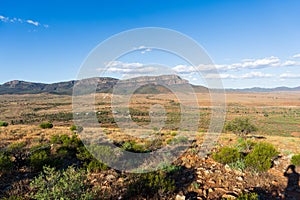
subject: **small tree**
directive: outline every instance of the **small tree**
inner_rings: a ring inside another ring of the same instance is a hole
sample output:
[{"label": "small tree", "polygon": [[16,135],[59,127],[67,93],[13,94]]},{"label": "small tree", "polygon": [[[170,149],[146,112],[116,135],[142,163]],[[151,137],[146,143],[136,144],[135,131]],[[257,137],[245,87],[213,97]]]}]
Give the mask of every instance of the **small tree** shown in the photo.
[{"label": "small tree", "polygon": [[50,122],[43,122],[45,123],[41,123],[39,126],[40,128],[45,129],[49,129],[53,128],[53,124]]},{"label": "small tree", "polygon": [[226,122],[225,129],[227,131],[231,131],[236,134],[240,136],[245,136],[250,133],[258,130],[256,126],[252,124],[249,120],[249,118],[241,117],[237,118],[235,118],[235,119],[227,123]]},{"label": "small tree", "polygon": [[238,117],[233,120],[226,123],[224,129],[227,131],[231,131],[244,139],[247,151],[250,151],[248,143],[246,139],[246,136],[250,133],[257,131],[258,129],[256,126],[249,121],[249,118],[242,117]]}]

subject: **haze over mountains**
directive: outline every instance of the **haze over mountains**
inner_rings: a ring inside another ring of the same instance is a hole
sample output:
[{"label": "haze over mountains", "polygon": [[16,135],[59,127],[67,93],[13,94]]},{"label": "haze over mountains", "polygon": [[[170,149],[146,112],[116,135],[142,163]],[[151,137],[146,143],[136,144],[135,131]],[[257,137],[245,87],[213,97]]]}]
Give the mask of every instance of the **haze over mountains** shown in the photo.
[{"label": "haze over mountains", "polygon": [[[87,85],[97,85],[96,92],[110,93],[115,85],[120,81],[120,82],[125,89],[138,86],[138,88],[134,93],[166,93],[170,92],[167,88],[162,86],[163,85],[169,86],[174,85],[180,86],[181,85],[189,84],[188,81],[176,75],[163,75],[161,76],[144,76],[123,80],[119,80],[115,78],[105,77],[98,77],[85,79],[78,81],[73,80],[69,81],[47,84],[43,83],[39,83],[29,82],[17,80],[11,81],[0,85],[0,94],[35,94],[46,93],[62,95],[72,95],[73,91],[73,87],[77,84],[83,86],[83,90]],[[291,88],[287,87],[268,88],[264,88],[254,87],[255,88],[237,89],[228,89],[225,91],[232,92],[281,92],[296,91],[300,91],[300,87]],[[196,92],[207,92],[208,88],[201,86],[194,85],[190,84]]]}]

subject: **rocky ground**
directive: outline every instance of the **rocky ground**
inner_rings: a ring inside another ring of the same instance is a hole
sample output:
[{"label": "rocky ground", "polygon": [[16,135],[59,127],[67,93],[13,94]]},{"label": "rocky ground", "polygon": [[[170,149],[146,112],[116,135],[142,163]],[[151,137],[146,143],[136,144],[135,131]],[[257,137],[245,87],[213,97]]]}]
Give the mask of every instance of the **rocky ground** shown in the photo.
[{"label": "rocky ground", "polygon": [[[234,199],[243,193],[254,192],[258,193],[261,199],[300,199],[300,195],[299,191],[287,191],[287,178],[283,175],[287,166],[288,166],[291,158],[287,156],[283,156],[274,161],[274,166],[267,172],[258,174],[248,171],[243,172],[238,170],[231,169],[228,165],[223,165],[214,161],[210,156],[200,158],[195,154],[187,153],[177,160],[175,164],[182,166],[180,173],[175,178],[176,190],[171,194],[161,193],[163,194],[152,194],[152,196],[147,196],[140,194],[128,196],[128,187],[131,183],[132,176],[110,169],[99,173],[93,173],[89,175],[89,182],[100,191],[99,195],[108,199],[172,199],[180,200],[187,199]],[[11,195],[15,195],[13,191],[24,191],[28,190],[30,178],[25,178],[17,182],[7,189]],[[22,176],[26,176],[25,172]]]}]

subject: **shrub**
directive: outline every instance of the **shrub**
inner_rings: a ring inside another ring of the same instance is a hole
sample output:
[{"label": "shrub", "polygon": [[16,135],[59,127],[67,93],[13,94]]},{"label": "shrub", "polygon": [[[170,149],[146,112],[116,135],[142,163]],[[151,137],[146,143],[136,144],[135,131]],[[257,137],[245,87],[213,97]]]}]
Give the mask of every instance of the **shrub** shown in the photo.
[{"label": "shrub", "polygon": [[135,152],[139,153],[148,151],[143,147],[145,146],[138,144],[134,141],[126,141],[122,146],[123,149],[127,151]]},{"label": "shrub", "polygon": [[88,185],[86,183],[87,177],[84,171],[77,170],[73,167],[69,167],[63,171],[57,171],[53,168],[47,167],[43,167],[43,172],[30,183],[30,188],[31,186],[33,192],[30,195],[31,198],[36,199],[64,199],[68,200],[75,199],[94,199],[94,196],[90,190]]},{"label": "shrub", "polygon": [[238,144],[236,145],[237,149],[241,152],[247,152],[251,151],[254,147],[256,143],[248,139],[239,138],[238,140]]},{"label": "shrub", "polygon": [[81,146],[77,148],[77,152],[76,156],[79,160],[86,161],[91,161],[93,158],[92,154],[87,150],[85,146]]},{"label": "shrub", "polygon": [[231,121],[226,123],[224,129],[227,131],[231,131],[235,133],[235,134],[242,135],[246,135],[252,132],[254,132],[258,130],[256,126],[252,124],[249,120],[249,118],[239,117],[240,118],[235,118],[235,119]]},{"label": "shrub", "polygon": [[159,172],[154,172],[136,175],[135,176],[137,177],[133,177],[134,182],[130,185],[129,184],[128,192],[129,197],[133,195],[137,196],[139,194],[143,195],[147,195],[147,200],[153,194],[158,194],[172,192],[176,189],[175,185],[175,181],[168,177],[167,174],[162,171],[157,171]]},{"label": "shrub", "polygon": [[146,140],[145,145],[144,147],[145,151],[151,151],[161,148],[163,144],[163,142],[160,138],[156,138],[151,140]]},{"label": "shrub", "polygon": [[182,143],[187,143],[188,142],[188,138],[184,136],[179,136],[172,139],[168,139],[166,142],[168,143],[166,144],[173,145],[174,145]]},{"label": "shrub", "polygon": [[296,166],[300,166],[300,154],[295,154],[297,155],[292,156],[291,161],[292,164]]},{"label": "shrub", "polygon": [[50,143],[53,144],[58,144],[62,141],[60,141],[60,136],[56,134],[57,135],[52,135],[50,139]]},{"label": "shrub", "polygon": [[53,128],[53,124],[49,122],[44,122],[40,124],[39,127],[43,129],[49,129]]},{"label": "shrub", "polygon": [[254,193],[244,193],[246,194],[241,194],[240,196],[235,199],[237,200],[258,200],[259,198],[258,194]]},{"label": "shrub", "polygon": [[18,167],[24,164],[25,159],[27,158],[27,153],[29,152],[25,149],[26,143],[24,142],[14,142],[16,143],[11,143],[7,148],[7,153],[13,157],[17,167]]},{"label": "shrub", "polygon": [[2,172],[10,170],[13,166],[13,163],[11,159],[11,155],[10,157],[6,152],[0,152],[0,171],[4,171]]},{"label": "shrub", "polygon": [[248,154],[245,158],[245,163],[247,167],[254,170],[255,171],[261,172],[266,171],[272,166],[272,159],[277,156],[278,156],[279,153],[278,153],[273,145],[268,143],[260,142],[262,143],[257,143],[254,147],[253,151]]},{"label": "shrub", "polygon": [[236,161],[228,164],[230,168],[242,171],[245,170],[246,166],[244,159],[239,159]]},{"label": "shrub", "polygon": [[220,163],[225,164],[233,163],[237,161],[242,157],[238,150],[236,148],[228,147],[224,147],[218,152],[213,154],[213,159]]},{"label": "shrub", "polygon": [[69,148],[74,149],[78,147],[83,145],[81,141],[76,134],[73,134],[72,137],[67,136],[69,135],[63,134],[61,135],[53,135],[50,139],[50,143],[53,144],[60,144],[64,147],[68,147]]},{"label": "shrub", "polygon": [[92,155],[96,157],[97,159],[101,159],[104,163],[113,163],[117,161],[118,159],[118,155],[122,152],[118,152],[118,150],[114,149],[110,146],[104,145],[98,144],[100,145],[93,145],[89,146],[88,150],[90,151]]},{"label": "shrub", "polygon": [[8,126],[8,123],[4,121],[0,121],[0,127],[3,126],[4,127]]},{"label": "shrub", "polygon": [[87,169],[89,172],[97,172],[95,173],[105,170],[107,170],[107,166],[103,163],[99,161],[94,159],[95,160],[93,160],[88,164]]},{"label": "shrub", "polygon": [[49,154],[46,150],[42,150],[38,151],[35,151],[35,152],[31,154],[30,159],[30,166],[37,170],[43,169],[42,168],[43,166],[49,164],[50,161]]},{"label": "shrub", "polygon": [[73,133],[75,131],[79,133],[82,132],[83,128],[84,127],[73,125],[70,127],[70,129]]}]

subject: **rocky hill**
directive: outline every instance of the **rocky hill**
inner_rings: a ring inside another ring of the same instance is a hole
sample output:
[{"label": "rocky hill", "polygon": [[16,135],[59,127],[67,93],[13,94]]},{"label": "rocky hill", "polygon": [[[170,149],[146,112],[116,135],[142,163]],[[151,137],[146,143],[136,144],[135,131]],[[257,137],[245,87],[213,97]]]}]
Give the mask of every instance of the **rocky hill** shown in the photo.
[{"label": "rocky hill", "polygon": [[[144,76],[123,80],[119,80],[114,78],[106,77],[99,77],[84,79],[77,81],[74,80],[49,84],[29,82],[16,80],[5,83],[2,85],[0,85],[0,94],[32,94],[47,93],[63,95],[72,95],[74,86],[81,88],[84,94],[88,91],[84,90],[90,85],[97,85],[96,91],[105,93],[112,92],[113,87],[118,83],[125,90],[132,87],[139,87],[134,93],[167,93],[171,91],[162,85],[168,86],[175,85],[179,86],[189,84],[188,80],[183,79],[176,75],[163,75],[161,76]],[[200,86],[191,86],[197,91],[207,92],[207,88]]]}]

